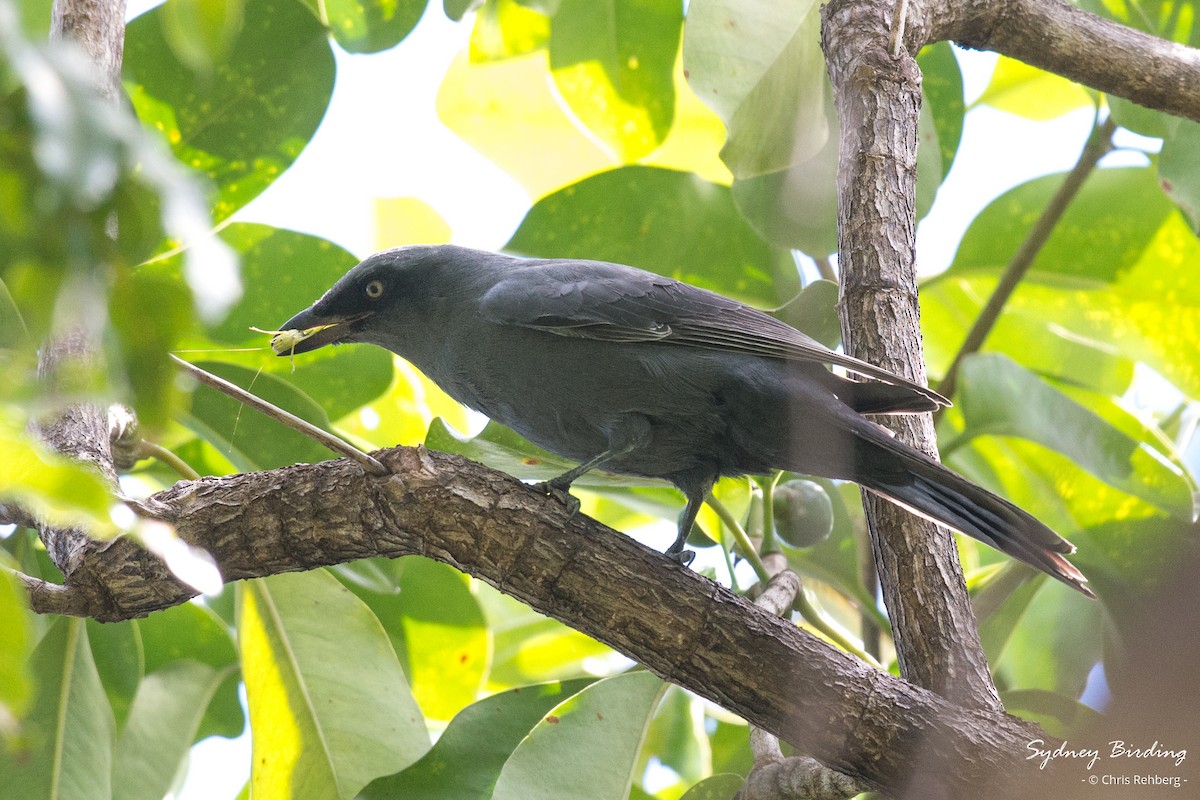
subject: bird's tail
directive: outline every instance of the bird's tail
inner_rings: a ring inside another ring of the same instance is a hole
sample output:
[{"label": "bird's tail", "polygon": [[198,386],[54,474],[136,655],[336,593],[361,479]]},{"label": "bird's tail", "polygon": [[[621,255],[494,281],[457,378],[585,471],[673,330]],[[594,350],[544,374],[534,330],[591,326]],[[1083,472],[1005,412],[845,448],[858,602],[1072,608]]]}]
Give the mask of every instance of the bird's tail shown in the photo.
[{"label": "bird's tail", "polygon": [[1037,519],[1010,502],[956,474],[925,454],[895,440],[881,430],[868,441],[859,441],[869,452],[861,453],[869,467],[861,471],[860,483],[872,491],[919,515],[954,528],[1008,555],[1047,573],[1091,598],[1096,597],[1086,585],[1087,578],[1064,557],[1075,551],[1075,547]]}]

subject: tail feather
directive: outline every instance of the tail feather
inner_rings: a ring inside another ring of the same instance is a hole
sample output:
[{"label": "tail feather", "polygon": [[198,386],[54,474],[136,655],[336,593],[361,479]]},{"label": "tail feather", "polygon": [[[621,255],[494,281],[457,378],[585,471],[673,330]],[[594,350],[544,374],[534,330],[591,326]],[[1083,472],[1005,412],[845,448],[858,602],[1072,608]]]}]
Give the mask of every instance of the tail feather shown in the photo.
[{"label": "tail feather", "polygon": [[960,531],[1008,555],[1047,573],[1094,600],[1095,596],[1086,586],[1087,578],[1063,556],[1075,552],[1075,547],[1037,519],[1010,502],[956,474],[928,456],[893,440],[881,433],[879,440],[872,437],[875,453],[866,455],[864,474],[859,480],[865,487],[913,512]]}]

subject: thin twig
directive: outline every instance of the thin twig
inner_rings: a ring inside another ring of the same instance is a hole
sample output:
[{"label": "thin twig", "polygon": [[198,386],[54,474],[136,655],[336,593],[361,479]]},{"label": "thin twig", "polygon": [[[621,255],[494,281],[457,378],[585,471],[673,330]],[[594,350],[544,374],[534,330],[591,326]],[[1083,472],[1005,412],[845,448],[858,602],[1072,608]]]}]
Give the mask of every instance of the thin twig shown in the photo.
[{"label": "thin twig", "polygon": [[171,354],[172,359],[200,382],[230,396],[272,418],[308,436],[338,454],[357,461],[367,473],[377,476],[388,475],[389,471],[381,462],[337,436],[317,427],[302,419],[265,401],[227,381]]},{"label": "thin twig", "polygon": [[154,442],[144,439],[140,439],[134,451],[139,458],[155,458],[172,468],[187,480],[197,480],[201,477],[198,472],[172,451]]},{"label": "thin twig", "polygon": [[[980,349],[997,322],[1005,305],[1037,256],[1047,242],[1063,214],[1101,158],[1113,149],[1112,138],[1116,125],[1110,116],[1105,122],[1095,127],[1078,160],[1061,184],[1007,266],[990,298],[971,329],[937,389],[945,397],[953,397],[963,360]],[[943,409],[939,409],[934,415],[935,421]]]}]

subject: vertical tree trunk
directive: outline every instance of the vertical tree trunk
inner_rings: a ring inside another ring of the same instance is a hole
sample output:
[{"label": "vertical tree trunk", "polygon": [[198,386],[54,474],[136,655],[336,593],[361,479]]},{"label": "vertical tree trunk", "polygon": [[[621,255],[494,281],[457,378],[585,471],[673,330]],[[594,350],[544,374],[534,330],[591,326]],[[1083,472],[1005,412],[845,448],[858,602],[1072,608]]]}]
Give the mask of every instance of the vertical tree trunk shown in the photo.
[{"label": "vertical tree trunk", "polygon": [[[919,68],[906,52],[894,57],[887,51],[892,5],[866,0],[849,0],[824,6],[822,39],[841,123],[838,187],[839,256],[843,337],[848,353],[924,383],[915,262],[915,211],[916,155],[921,94]],[[901,672],[905,678],[963,706],[1001,709],[981,647],[954,540],[949,532],[864,491],[864,499],[880,581],[894,629]],[[888,424],[902,440],[936,454],[935,436],[929,415],[888,419]]]}]

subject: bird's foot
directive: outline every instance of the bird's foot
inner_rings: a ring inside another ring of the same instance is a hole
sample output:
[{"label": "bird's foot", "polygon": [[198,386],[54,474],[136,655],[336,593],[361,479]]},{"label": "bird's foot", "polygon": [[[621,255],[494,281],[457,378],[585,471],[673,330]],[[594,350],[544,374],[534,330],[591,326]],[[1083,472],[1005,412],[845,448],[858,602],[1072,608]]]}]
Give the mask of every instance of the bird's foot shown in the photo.
[{"label": "bird's foot", "polygon": [[572,519],[579,512],[581,505],[579,500],[569,493],[569,487],[563,487],[552,480],[533,484],[533,488],[540,493],[554,497],[565,507],[568,514],[568,520]]},{"label": "bird's foot", "polygon": [[681,547],[679,550],[670,549],[664,554],[669,558],[684,567],[689,566],[695,556],[695,552]]}]

